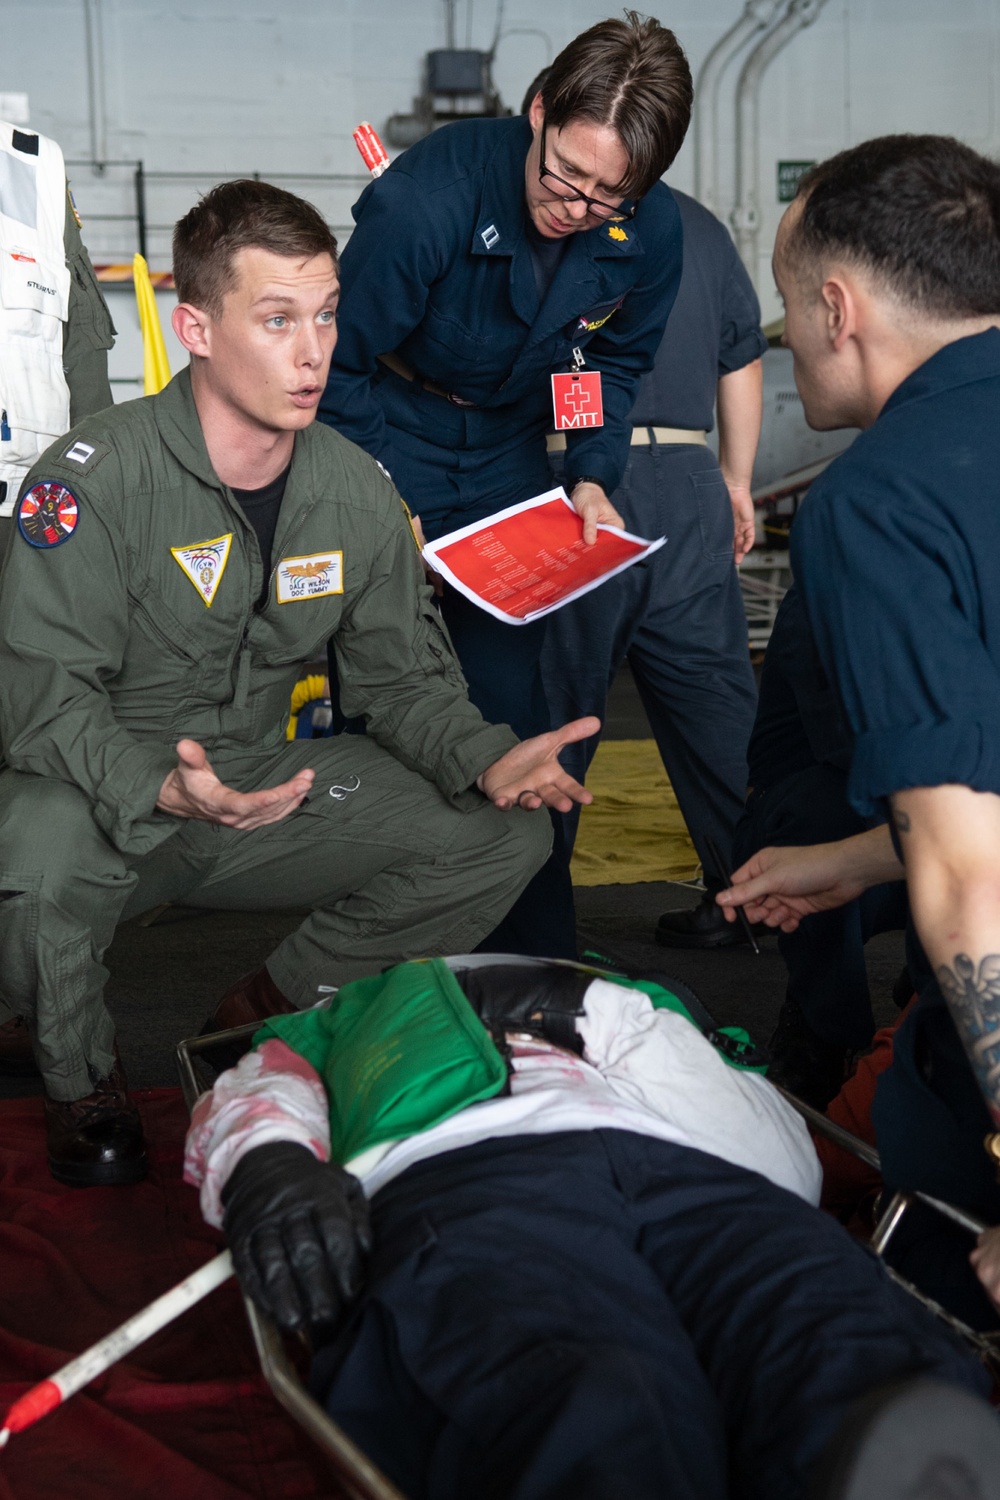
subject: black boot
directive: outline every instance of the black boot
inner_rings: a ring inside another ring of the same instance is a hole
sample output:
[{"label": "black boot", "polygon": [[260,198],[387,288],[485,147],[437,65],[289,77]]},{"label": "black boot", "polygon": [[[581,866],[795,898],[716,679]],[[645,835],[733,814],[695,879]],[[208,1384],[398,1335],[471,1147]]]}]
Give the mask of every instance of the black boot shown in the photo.
[{"label": "black boot", "polygon": [[126,1077],[116,1047],[113,1067],[108,1077],[97,1082],[93,1091],[83,1098],[68,1102],[56,1101],[45,1095],[45,1111],[49,1168],[56,1181],[80,1187],[130,1184],[140,1181],[147,1173],[147,1159],[139,1111],[128,1096]]},{"label": "black boot", "polygon": [[721,907],[716,904],[714,892],[706,890],[696,906],[666,912],[660,916],[654,934],[656,943],[666,947],[697,949],[715,949],[746,943],[746,938],[739,922],[728,923]]}]

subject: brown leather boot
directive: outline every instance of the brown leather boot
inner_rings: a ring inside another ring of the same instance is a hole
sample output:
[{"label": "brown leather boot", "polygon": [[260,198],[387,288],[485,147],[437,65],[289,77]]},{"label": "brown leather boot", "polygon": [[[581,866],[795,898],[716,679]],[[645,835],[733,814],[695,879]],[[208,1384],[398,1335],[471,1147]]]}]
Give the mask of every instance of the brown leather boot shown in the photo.
[{"label": "brown leather boot", "polygon": [[231,987],[222,998],[203,1032],[225,1030],[255,1022],[262,1022],[275,1015],[294,1013],[298,1008],[288,1001],[274,983],[265,966],[244,976]]},{"label": "brown leather boot", "polygon": [[138,1183],[147,1173],[147,1159],[139,1111],[128,1096],[126,1076],[116,1047],[113,1067],[108,1077],[98,1081],[92,1093],[71,1102],[55,1101],[45,1094],[45,1110],[49,1168],[56,1181],[80,1187]]},{"label": "brown leather boot", "polygon": [[0,1075],[9,1076],[23,1076],[39,1072],[33,1053],[30,1028],[24,1018],[17,1016],[0,1025]]}]

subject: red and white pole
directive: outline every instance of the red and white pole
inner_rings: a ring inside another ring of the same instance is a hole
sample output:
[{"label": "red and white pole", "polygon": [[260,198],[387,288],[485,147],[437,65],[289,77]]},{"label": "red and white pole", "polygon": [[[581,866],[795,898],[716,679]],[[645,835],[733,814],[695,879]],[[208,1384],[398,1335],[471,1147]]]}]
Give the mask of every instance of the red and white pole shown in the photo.
[{"label": "red and white pole", "polygon": [[379,137],[369,122],[364,121],[353,131],[353,138],[361,155],[373,178],[381,176],[390,164],[387,153]]}]

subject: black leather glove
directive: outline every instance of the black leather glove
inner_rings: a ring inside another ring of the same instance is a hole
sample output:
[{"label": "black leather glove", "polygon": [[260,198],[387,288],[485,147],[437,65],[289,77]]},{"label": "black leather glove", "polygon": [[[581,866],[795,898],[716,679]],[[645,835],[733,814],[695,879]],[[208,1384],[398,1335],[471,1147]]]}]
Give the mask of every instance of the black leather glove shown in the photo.
[{"label": "black leather glove", "polygon": [[508,1030],[525,1032],[582,1055],[584,1042],[575,1029],[575,1019],[584,1014],[584,995],[595,977],[595,973],[541,961],[536,965],[499,964],[456,970],[455,976],[472,1006],[503,1053],[503,1034]]},{"label": "black leather glove", "polygon": [[361,1288],[371,1240],[366,1199],[357,1180],[336,1164],[320,1162],[305,1146],[290,1142],[273,1142],[252,1149],[240,1160],[222,1191],[224,1225],[240,1284],[257,1306],[288,1332],[309,1324],[335,1325]]}]

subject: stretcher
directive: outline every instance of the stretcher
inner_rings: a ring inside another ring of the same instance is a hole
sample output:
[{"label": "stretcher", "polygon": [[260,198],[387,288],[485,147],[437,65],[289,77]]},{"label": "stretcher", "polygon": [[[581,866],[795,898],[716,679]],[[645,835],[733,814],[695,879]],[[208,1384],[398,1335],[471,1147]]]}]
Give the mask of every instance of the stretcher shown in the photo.
[{"label": "stretcher", "polygon": [[[308,1359],[308,1339],[300,1334],[298,1349],[244,1296],[244,1304],[264,1378],[280,1405],[300,1424],[326,1456],[350,1500],[407,1500],[372,1462],[307,1391],[298,1368]],[[260,1023],[253,1023],[229,1030],[185,1040],[175,1049],[181,1087],[189,1113],[200,1094],[213,1085],[215,1073],[207,1068],[214,1052],[224,1049],[228,1067],[234,1047],[247,1051]],[[883,1206],[869,1245],[881,1259],[908,1209],[918,1200],[975,1236],[988,1227],[974,1215],[922,1193],[897,1193]],[[887,1273],[906,1291],[952,1328],[976,1352],[1000,1386],[1000,1334],[984,1334],[970,1328],[886,1264]],[[803,1116],[810,1128],[878,1171],[880,1166],[877,1150],[785,1090],[780,1090],[792,1106]],[[446,958],[450,966],[468,968],[501,962],[532,967],[540,963],[572,967],[599,977],[606,971],[564,960],[543,960],[512,955],[475,954]],[[688,987],[662,974],[644,975],[675,988],[705,1033],[718,1037],[712,1018]]]}]

